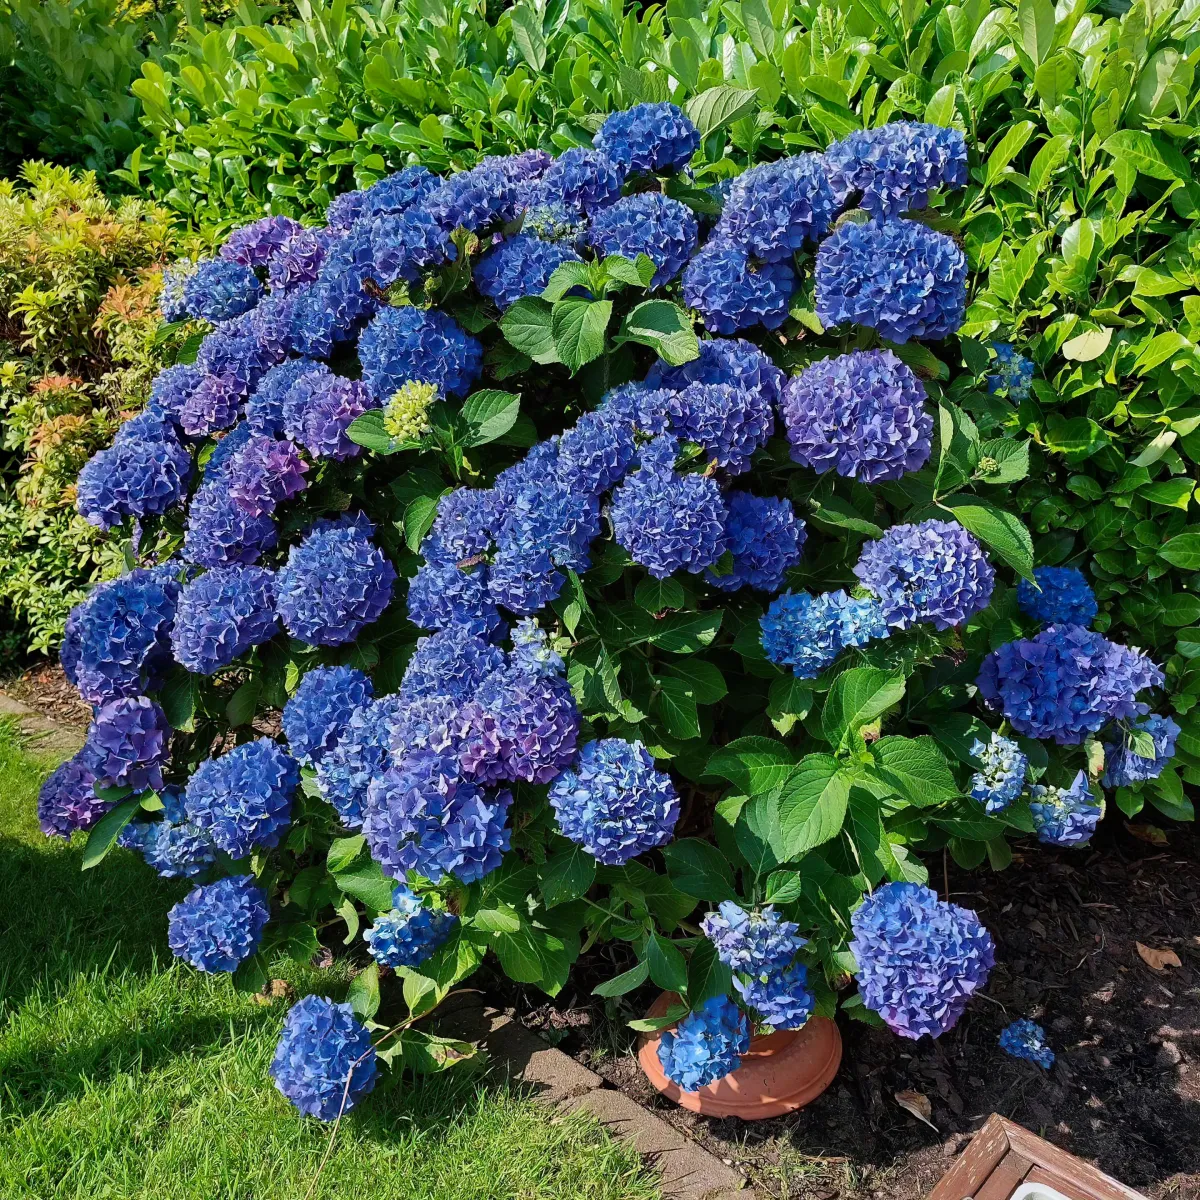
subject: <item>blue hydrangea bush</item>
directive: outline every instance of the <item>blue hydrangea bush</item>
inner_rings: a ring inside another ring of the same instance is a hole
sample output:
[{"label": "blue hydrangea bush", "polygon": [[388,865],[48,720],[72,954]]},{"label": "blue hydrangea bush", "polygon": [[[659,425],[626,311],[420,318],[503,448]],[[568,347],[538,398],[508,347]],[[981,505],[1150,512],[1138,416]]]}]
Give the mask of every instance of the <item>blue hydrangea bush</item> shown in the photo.
[{"label": "blue hydrangea bush", "polygon": [[[966,147],[955,130],[901,122],[855,133],[828,149],[749,167],[723,189],[695,186],[698,130],[671,104],[644,104],[605,119],[591,146],[516,154],[443,178],[417,165],[334,202],[321,229],[272,216],[235,231],[212,261],[179,265],[167,286],[171,314],[211,324],[194,357],[161,373],[145,410],[82,472],[79,506],[124,542],[130,573],[96,588],[69,619],[62,666],[96,713],[84,750],[48,780],[38,810],[47,835],[88,831],[88,868],[119,843],[194,888],[170,914],[169,945],[188,964],[257,990],[279,953],[307,961],[325,946],[350,956],[356,975],[345,1003],[307,997],[290,1014],[270,1072],[300,1111],[329,1120],[354,1104],[389,1065],[431,1071],[470,1055],[417,1023],[483,963],[555,995],[585,946],[615,967],[596,991],[611,1002],[645,984],[674,994],[660,1028],[662,1067],[686,1091],[728,1075],[758,1030],[795,1029],[838,1008],[912,1039],[947,1031],[986,982],[996,949],[975,914],[936,895],[924,861],[945,851],[966,867],[1007,865],[1011,838],[1070,849],[1092,839],[1110,790],[1175,789],[1175,721],[1152,712],[1164,674],[1149,657],[1096,631],[1097,601],[1078,569],[1035,567],[1029,533],[1004,505],[1021,447],[985,443],[945,385],[969,290],[964,251],[937,221],[938,195],[967,181]],[[375,1021],[386,978],[399,976],[409,1016],[385,1029]],[[998,349],[1004,391],[1020,377]]]}]

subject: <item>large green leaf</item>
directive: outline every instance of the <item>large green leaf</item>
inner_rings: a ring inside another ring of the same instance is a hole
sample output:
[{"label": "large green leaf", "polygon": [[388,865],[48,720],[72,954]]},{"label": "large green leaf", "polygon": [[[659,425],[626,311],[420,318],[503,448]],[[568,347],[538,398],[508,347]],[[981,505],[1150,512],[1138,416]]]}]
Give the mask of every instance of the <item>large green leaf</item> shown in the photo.
[{"label": "large green leaf", "polygon": [[722,129],[752,110],[757,99],[757,89],[749,89],[728,85],[716,85],[694,97],[686,104],[686,114],[695,124],[703,139]]},{"label": "large green leaf", "polygon": [[478,446],[495,441],[509,432],[515,424],[520,411],[520,395],[496,389],[485,389],[472,394],[463,404],[461,414],[468,426],[467,445]]},{"label": "large green leaf", "polygon": [[719,776],[728,780],[740,791],[750,796],[775,791],[791,773],[794,761],[793,753],[780,741],[757,736],[750,736],[734,740],[716,751],[710,758],[706,767],[706,774]]},{"label": "large green leaf", "polygon": [[1033,581],[1033,542],[1028,530],[1017,515],[970,496],[957,495],[946,498],[942,503],[964,527],[978,538],[1005,563],[1024,578]]},{"label": "large green leaf", "polygon": [[605,334],[612,312],[612,302],[607,300],[591,300],[567,297],[555,303],[552,312],[552,331],[555,348],[560,359],[573,372],[602,354],[605,348]]},{"label": "large green leaf", "polygon": [[825,738],[835,748],[842,746],[848,734],[873,721],[905,696],[905,679],[903,673],[871,667],[857,667],[845,671],[836,678],[826,699],[822,714],[822,727]]},{"label": "large green leaf", "polygon": [[779,833],[778,856],[781,861],[793,861],[809,850],[835,837],[841,829],[846,813],[850,788],[849,779],[834,756],[819,753],[808,755],[800,762],[784,784],[779,796]]},{"label": "large green leaf", "polygon": [[679,366],[697,358],[699,354],[699,343],[691,322],[680,306],[667,300],[649,300],[640,304],[629,313],[622,324],[620,333],[615,342],[632,341],[648,346],[671,366]]},{"label": "large green leaf", "polygon": [[888,736],[880,739],[870,747],[878,775],[894,788],[909,803],[921,807],[939,804],[953,799],[960,794],[948,761],[931,736],[921,735],[917,737]]}]

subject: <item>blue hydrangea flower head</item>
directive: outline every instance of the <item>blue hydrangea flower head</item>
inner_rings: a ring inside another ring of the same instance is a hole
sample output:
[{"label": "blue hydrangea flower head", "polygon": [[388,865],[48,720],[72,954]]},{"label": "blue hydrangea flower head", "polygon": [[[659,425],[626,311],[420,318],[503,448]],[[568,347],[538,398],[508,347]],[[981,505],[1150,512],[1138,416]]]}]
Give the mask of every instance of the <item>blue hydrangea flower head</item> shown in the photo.
[{"label": "blue hydrangea flower head", "polygon": [[164,806],[160,821],[144,826],[138,847],[148,865],[164,878],[193,878],[205,871],[216,862],[216,848],[210,837],[188,817],[181,789],[170,785],[159,794]]},{"label": "blue hydrangea flower head", "polygon": [[274,294],[287,294],[306,284],[316,282],[330,246],[337,236],[333,231],[313,228],[302,228],[284,241],[272,258],[268,266],[268,284]]},{"label": "blue hydrangea flower head", "polygon": [[743,979],[736,976],[732,984],[745,1004],[757,1013],[762,1023],[777,1029],[797,1030],[803,1027],[811,1016],[815,1005],[815,997],[809,986],[807,968],[801,962]]},{"label": "blue hydrangea flower head", "polygon": [[897,479],[924,466],[930,456],[933,421],[925,407],[926,391],[914,372],[889,350],[855,351],[813,363],[785,384],[781,409],[794,460],[820,474],[830,471],[868,484]]},{"label": "blue hydrangea flower head", "polygon": [[708,330],[728,334],[760,324],[769,329],[777,329],[787,319],[790,300],[798,281],[789,261],[754,263],[745,249],[733,242],[714,238],[707,242],[691,261],[683,273],[682,286],[685,304],[699,312]]},{"label": "blue hydrangea flower head", "polygon": [[710,911],[701,922],[701,930],[716,948],[719,959],[734,971],[757,976],[788,965],[807,940],[798,935],[798,925],[786,920],[769,905],[760,911],[747,911],[731,900],[725,900],[716,911]]},{"label": "blue hydrangea flower head", "polygon": [[130,787],[135,793],[163,787],[162,768],[168,757],[171,727],[161,706],[144,696],[114,698],[98,708],[88,730],[85,743],[79,754],[80,762],[90,770],[99,788]]},{"label": "blue hydrangea flower head", "polygon": [[932,519],[919,523],[892,526],[882,537],[864,545],[854,571],[860,582],[878,598],[886,622],[894,628],[907,629],[918,623],[931,623],[939,631],[959,625],[989,605],[996,575],[976,538],[956,522]]},{"label": "blue hydrangea flower head", "polygon": [[377,1078],[377,1057],[368,1029],[357,1020],[349,1003],[336,1004],[321,996],[309,995],[302,998],[288,1013],[269,1070],[278,1090],[304,1114],[329,1123],[351,1109],[374,1088]]},{"label": "blue hydrangea flower head", "polygon": [[217,847],[235,859],[244,858],[254,850],[271,848],[279,844],[290,823],[292,797],[299,780],[299,765],[277,744],[266,737],[238,745],[223,755],[203,761],[186,784],[185,807],[190,819],[210,836]]},{"label": "blue hydrangea flower head", "polygon": [[528,202],[532,211],[549,205],[560,206],[568,211],[590,215],[620,198],[626,170],[601,152],[572,146],[554,160],[528,194]]},{"label": "blue hydrangea flower head", "polygon": [[806,592],[786,592],[775,599],[760,621],[760,640],[767,658],[780,665],[790,667],[797,678],[806,679],[817,678],[846,647],[861,647],[871,639],[888,637],[889,629],[878,603],[873,599],[852,597],[842,589],[814,597]]},{"label": "blue hydrangea flower head", "polygon": [[170,910],[168,917],[168,943],[173,953],[200,971],[211,973],[233,973],[241,963],[256,952],[269,917],[268,898],[250,875],[222,878],[211,884],[196,887]]},{"label": "blue hydrangea flower head", "polygon": [[1039,567],[1033,571],[1037,586],[1023,578],[1018,582],[1017,593],[1019,608],[1030,617],[1047,625],[1054,624],[1089,626],[1097,614],[1098,606],[1094,593],[1081,571],[1075,568]]},{"label": "blue hydrangea flower head", "polygon": [[293,384],[306,373],[320,368],[324,365],[308,358],[293,358],[274,366],[259,379],[254,390],[247,399],[245,409],[246,423],[255,433],[276,436],[283,432],[284,412],[285,401]]},{"label": "blue hydrangea flower head", "polygon": [[805,153],[750,168],[731,182],[721,216],[714,230],[713,237],[738,245],[753,257],[769,262],[786,261],[807,242],[815,242],[829,228],[836,211],[834,197],[821,156]]},{"label": "blue hydrangea flower head", "polygon": [[824,156],[839,208],[855,193],[860,206],[880,219],[927,207],[929,191],[942,187],[957,188],[967,184],[967,146],[961,130],[929,124],[899,121],[866,130],[857,130],[830,147]]},{"label": "blue hydrangea flower head", "polygon": [[700,352],[697,358],[679,367],[671,367],[660,359],[653,364],[646,377],[644,388],[649,390],[662,389],[681,391],[691,383],[727,384],[743,391],[759,391],[774,406],[779,405],[786,376],[759,347],[742,338],[715,338],[700,341]]},{"label": "blue hydrangea flower head", "polygon": [[774,408],[760,390],[743,391],[729,384],[691,383],[667,400],[665,410],[672,430],[680,439],[700,444],[707,457],[732,475],[748,471],[753,454],[766,445],[776,426]]},{"label": "blue hydrangea flower head", "polygon": [[210,675],[232,662],[253,646],[269,641],[279,629],[273,601],[274,577],[270,571],[258,567],[236,565],[212,569],[185,585],[181,594],[172,635],[172,648],[175,660],[193,673]]},{"label": "blue hydrangea flower head", "polygon": [[1032,639],[1020,639],[1002,645],[984,659],[976,685],[987,705],[1002,712],[1017,732],[1027,737],[1051,738],[1062,746],[1083,743],[1087,735],[1097,733],[1110,721],[1131,720],[1143,712],[1136,695],[1145,688],[1162,686],[1164,678],[1160,669],[1139,651],[1112,643],[1102,635],[1079,626],[1057,625],[1048,627]]},{"label": "blue hydrangea flower head", "polygon": [[66,675],[86,701],[96,706],[119,696],[135,696],[155,689],[170,664],[170,633],[181,588],[171,567],[150,568],[139,568],[117,579],[98,584],[68,616],[59,657]]},{"label": "blue hydrangea flower head", "polygon": [[224,477],[232,500],[249,514],[258,517],[270,515],[280,503],[295,496],[307,486],[305,476],[309,468],[295,443],[288,439],[279,439],[265,435],[254,435],[232,456]]},{"label": "blue hydrangea flower head", "polygon": [[219,251],[220,258],[230,262],[253,268],[268,265],[289,239],[302,230],[302,226],[292,218],[282,215],[264,217],[233,230]]},{"label": "blue hydrangea flower head", "polygon": [[1039,842],[1062,847],[1072,847],[1083,844],[1090,840],[1101,818],[1103,810],[1092,795],[1085,772],[1080,770],[1070,786],[1065,788],[1051,785],[1035,785],[1030,790],[1030,808]]},{"label": "blue hydrangea flower head", "polygon": [[296,690],[285,705],[282,714],[282,727],[292,753],[301,764],[313,765],[335,746],[354,712],[373,698],[373,685],[364,673],[348,666],[317,667],[304,674]]},{"label": "blue hydrangea flower head", "polygon": [[640,192],[620,199],[594,213],[587,235],[589,243],[599,256],[620,255],[633,262],[643,253],[649,256],[657,268],[650,286],[656,288],[664,286],[679,275],[695,250],[698,242],[698,224],[686,205],[659,192]]},{"label": "blue hydrangea flower head", "polygon": [[155,426],[143,423],[136,433],[124,434],[125,426],[118,434],[112,445],[97,452],[81,469],[76,483],[76,508],[90,524],[106,530],[128,517],[139,518],[163,513],[184,499],[192,471],[191,456],[179,441],[169,423],[164,422]]},{"label": "blue hydrangea flower head", "polygon": [[444,561],[433,545],[428,550],[436,555],[433,560],[422,565],[410,581],[406,601],[409,621],[418,628],[432,630],[461,627],[481,636],[490,637],[500,629],[503,621],[489,590],[489,567],[479,564],[461,568],[453,561]]},{"label": "blue hydrangea flower head", "polygon": [[252,515],[233,498],[221,478],[209,478],[196,491],[189,506],[182,557],[195,565],[209,568],[236,563],[254,564],[267,551],[277,544],[278,532],[270,514]]},{"label": "blue hydrangea flower head", "polygon": [[95,793],[96,776],[79,754],[59,765],[42,784],[38,795],[37,814],[40,828],[44,835],[68,839],[76,830],[88,830],[114,806],[114,802],[101,800]]},{"label": "blue hydrangea flower head", "polygon": [[454,174],[423,200],[421,206],[448,234],[461,227],[481,235],[497,224],[510,221],[515,217],[519,196],[519,180],[496,159],[483,161],[473,168]]},{"label": "blue hydrangea flower head", "polygon": [[604,865],[620,865],[650,849],[669,843],[680,814],[679,798],[670,777],[656,769],[652,758],[641,742],[629,742],[619,738],[605,738],[585,744],[574,767],[563,772],[550,787],[549,798],[564,836],[583,847]]},{"label": "blue hydrangea flower head", "polygon": [[317,521],[301,543],[290,550],[287,562],[278,572],[276,582],[276,608],[287,632],[310,645],[342,645],[353,641],[367,625],[376,620],[388,606],[397,575],[391,563],[371,540],[375,529],[362,513],[336,521]]},{"label": "blue hydrangea flower head", "polygon": [[459,921],[452,913],[425,905],[405,884],[399,884],[393,891],[391,910],[376,917],[374,924],[363,933],[373,959],[392,968],[420,966],[449,938]]},{"label": "blue hydrangea flower head", "polygon": [[391,213],[400,213],[418,204],[442,185],[442,179],[423,166],[411,165],[376,182],[362,193],[363,216],[375,216]]},{"label": "blue hydrangea flower head", "polygon": [[371,854],[389,877],[402,880],[410,869],[437,883],[450,874],[463,883],[472,883],[497,869],[510,843],[510,832],[505,825],[513,797],[506,790],[491,795],[462,777],[455,758],[430,749],[417,749],[401,756],[397,764],[369,784],[362,827]]},{"label": "blue hydrangea flower head", "polygon": [[[548,196],[544,184],[539,180],[526,199],[529,206],[525,209],[521,227],[524,232],[532,234],[543,240],[577,245],[586,228],[586,223],[578,211],[569,207],[561,201]],[[619,185],[615,194],[620,194]]]},{"label": "blue hydrangea flower head", "polygon": [[658,1051],[660,1063],[667,1077],[685,1092],[692,1092],[717,1081],[736,1070],[749,1047],[751,1034],[748,1019],[728,996],[710,997],[702,1006],[686,1015],[673,1030],[667,1030],[661,1035]]},{"label": "blue hydrangea flower head", "polygon": [[183,407],[202,379],[204,373],[193,364],[175,364],[164,369],[157,374],[151,386],[148,408],[155,409],[177,422]]},{"label": "blue hydrangea flower head", "polygon": [[[429,537],[455,562],[486,553],[490,550],[494,534],[502,522],[502,507],[495,491],[491,489],[461,487],[441,497]],[[426,559],[430,558],[423,544],[421,552]]]},{"label": "blue hydrangea flower head", "polygon": [[[242,325],[251,325],[261,305],[245,317],[232,321],[208,334],[198,349],[195,365],[206,375],[224,377],[239,396],[247,395],[267,370],[283,361],[287,349],[274,342],[265,345],[252,328],[244,329]],[[263,304],[273,307],[281,301],[264,301]],[[181,413],[185,413],[189,410],[186,404]]]},{"label": "blue hydrangea flower head", "polygon": [[1055,1060],[1055,1054],[1050,1048],[1047,1041],[1045,1031],[1041,1026],[1026,1018],[1020,1018],[1006,1027],[999,1036],[999,1047],[1013,1057],[1032,1062],[1047,1070],[1051,1068]]},{"label": "blue hydrangea flower head", "polygon": [[519,621],[513,626],[511,633],[513,649],[510,655],[510,664],[528,676],[541,678],[565,675],[565,664],[563,658],[551,647],[546,631],[539,626],[536,620],[527,618]]},{"label": "blue hydrangea flower head", "polygon": [[371,276],[380,288],[386,288],[400,280],[416,284],[428,270],[456,260],[458,251],[447,228],[422,207],[414,207],[397,216],[381,216],[371,223],[369,233],[372,262]]},{"label": "blue hydrangea flower head", "polygon": [[381,403],[407,381],[418,380],[434,384],[444,396],[454,397],[465,395],[480,374],[483,352],[480,343],[461,329],[450,317],[439,311],[407,307],[386,307],[367,326],[358,343],[364,379]]},{"label": "blue hydrangea flower head", "polygon": [[164,320],[169,323],[175,323],[186,319],[189,314],[183,291],[185,281],[194,270],[196,264],[187,258],[181,258],[163,269],[158,304]]},{"label": "blue hydrangea flower head", "polygon": [[339,732],[332,747],[320,755],[316,763],[317,781],[323,795],[335,809],[343,826],[351,830],[362,828],[363,804],[370,781],[389,766],[390,748],[403,706],[399,696],[389,695],[356,706]]},{"label": "blue hydrangea flower head", "polygon": [[706,581],[721,589],[731,591],[747,586],[758,588],[773,595],[783,586],[786,572],[800,561],[806,534],[804,522],[796,518],[791,502],[782,498],[766,498],[739,491],[727,494],[726,501],[729,514],[725,529],[727,549],[733,555],[729,574],[716,575],[710,567],[705,574]]},{"label": "blue hydrangea flower head", "polygon": [[1177,739],[1182,729],[1172,717],[1153,714],[1140,719],[1132,726],[1131,733],[1148,735],[1154,743],[1154,757],[1143,757],[1125,731],[1117,726],[1105,739],[1105,751],[1106,767],[1102,782],[1105,787],[1126,787],[1159,777],[1175,754]]},{"label": "blue hydrangea flower head", "polygon": [[633,463],[636,453],[634,427],[612,408],[605,407],[598,411],[586,413],[559,438],[556,471],[558,480],[572,490],[578,489],[597,497],[622,480]]},{"label": "blue hydrangea flower head", "polygon": [[218,258],[202,261],[184,281],[182,291],[188,315],[217,323],[234,318],[252,309],[263,296],[263,288],[253,270],[248,266]]},{"label": "blue hydrangea flower head", "polygon": [[1018,402],[1027,399],[1030,394],[1034,371],[1034,363],[1020,354],[1009,343],[993,342],[992,347],[995,353],[996,372],[988,376],[988,387],[990,394],[1004,390],[1010,399]]},{"label": "blue hydrangea flower head", "polygon": [[561,243],[546,241],[527,233],[521,233],[499,243],[486,252],[474,267],[473,278],[477,290],[503,310],[522,297],[540,295],[556,268],[565,262],[580,262],[580,258],[573,250]]},{"label": "blue hydrangea flower head", "polygon": [[184,433],[193,438],[202,438],[231,427],[236,423],[242,408],[245,382],[228,375],[211,375],[205,374],[183,403],[178,415],[178,422]]},{"label": "blue hydrangea flower head", "polygon": [[326,208],[326,223],[329,228],[337,232],[347,232],[355,222],[365,215],[364,193],[359,190],[353,190],[335,196]]},{"label": "blue hydrangea flower head", "polygon": [[821,243],[816,260],[816,314],[826,329],[849,322],[875,329],[888,340],[902,345],[912,339],[940,339],[959,330],[965,314],[967,261],[964,252],[952,238],[915,221],[893,220],[863,224],[846,221]]},{"label": "blue hydrangea flower head", "polygon": [[616,541],[655,578],[664,578],[681,568],[696,574],[715,563],[725,551],[725,529],[728,513],[715,479],[697,474],[680,475],[672,467],[678,449],[674,437],[658,437],[641,451],[641,469],[628,477],[613,493],[610,516]]},{"label": "blue hydrangea flower head", "polygon": [[912,883],[888,883],[869,894],[852,916],[853,939],[849,946],[857,962],[859,991],[865,1006],[878,1014],[895,1033],[914,1040],[926,1034],[936,1038],[956,1024],[972,995],[983,987],[994,962],[994,946],[991,937],[974,912],[940,900],[931,889]]},{"label": "blue hydrangea flower head", "polygon": [[288,437],[300,444],[315,458],[329,457],[342,461],[362,453],[362,447],[348,437],[349,427],[358,416],[377,405],[365,383],[332,373],[325,368],[302,373],[289,388],[283,403],[283,428]]},{"label": "blue hydrangea flower head", "polygon": [[593,140],[594,147],[631,174],[673,173],[687,166],[700,143],[699,132],[683,111],[674,104],[664,102],[638,104],[626,110],[609,114]]},{"label": "blue hydrangea flower head", "polygon": [[418,640],[417,647],[406,668],[400,693],[406,703],[428,696],[445,696],[459,701],[468,699],[489,674],[506,666],[504,651],[483,638],[462,628],[450,628]]},{"label": "blue hydrangea flower head", "polygon": [[969,781],[968,793],[983,804],[988,813],[1002,811],[1019,798],[1024,789],[1029,764],[1028,758],[1015,741],[992,732],[989,741],[975,740],[971,748],[971,756],[981,764]]}]

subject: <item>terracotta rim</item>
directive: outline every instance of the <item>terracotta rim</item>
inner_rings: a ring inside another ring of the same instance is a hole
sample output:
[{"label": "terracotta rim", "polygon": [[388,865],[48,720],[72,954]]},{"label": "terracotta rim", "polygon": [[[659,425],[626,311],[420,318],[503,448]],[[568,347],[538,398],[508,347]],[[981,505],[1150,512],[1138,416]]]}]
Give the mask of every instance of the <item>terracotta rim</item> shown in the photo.
[{"label": "terracotta rim", "polygon": [[[711,1117],[735,1116],[747,1121],[780,1116],[803,1108],[826,1090],[836,1075],[842,1056],[841,1038],[835,1023],[824,1017],[812,1017],[800,1031],[779,1031],[754,1038],[738,1069],[720,1080],[694,1092],[684,1092],[665,1076],[657,1053],[662,1031],[641,1035],[638,1057],[642,1071],[659,1092],[684,1108]],[[661,993],[645,1015],[652,1018],[664,1015],[671,1004],[680,999],[673,993]]]}]

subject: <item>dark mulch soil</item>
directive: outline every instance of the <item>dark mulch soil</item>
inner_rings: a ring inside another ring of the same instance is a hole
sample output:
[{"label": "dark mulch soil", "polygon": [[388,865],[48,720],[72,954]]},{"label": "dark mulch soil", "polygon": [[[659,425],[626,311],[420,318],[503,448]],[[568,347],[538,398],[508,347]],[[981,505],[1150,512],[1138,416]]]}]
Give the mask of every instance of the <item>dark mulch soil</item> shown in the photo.
[{"label": "dark mulch soil", "polygon": [[43,716],[71,725],[87,726],[91,719],[91,709],[66,678],[57,660],[40,659],[25,667],[21,673],[0,678],[0,690],[34,709]]},{"label": "dark mulch soil", "polygon": [[[648,1086],[630,1052],[630,1035],[580,988],[547,1005],[543,995],[508,993],[526,1021],[742,1171],[767,1196],[821,1200],[917,1200],[925,1195],[990,1112],[1000,1112],[1152,1197],[1200,1197],[1200,837],[1193,828],[1170,828],[1166,847],[1145,843],[1110,817],[1091,848],[1070,855],[1031,847],[1001,874],[935,871],[943,895],[947,878],[952,900],[977,910],[996,941],[998,961],[984,998],[977,998],[957,1027],[938,1041],[909,1042],[855,1022],[841,1021],[846,1056],[834,1085],[809,1108],[789,1117],[757,1123],[699,1118],[664,1101]],[[1049,1073],[1004,1055],[996,1046],[1000,1029],[1020,1015],[1043,1023],[1059,1059]],[[915,1089],[930,1099],[936,1132],[898,1107],[895,1093]],[[1140,957],[1136,942],[1152,950],[1174,950],[1182,965],[1154,970]],[[639,992],[632,1000],[645,1006],[653,994]]]}]

